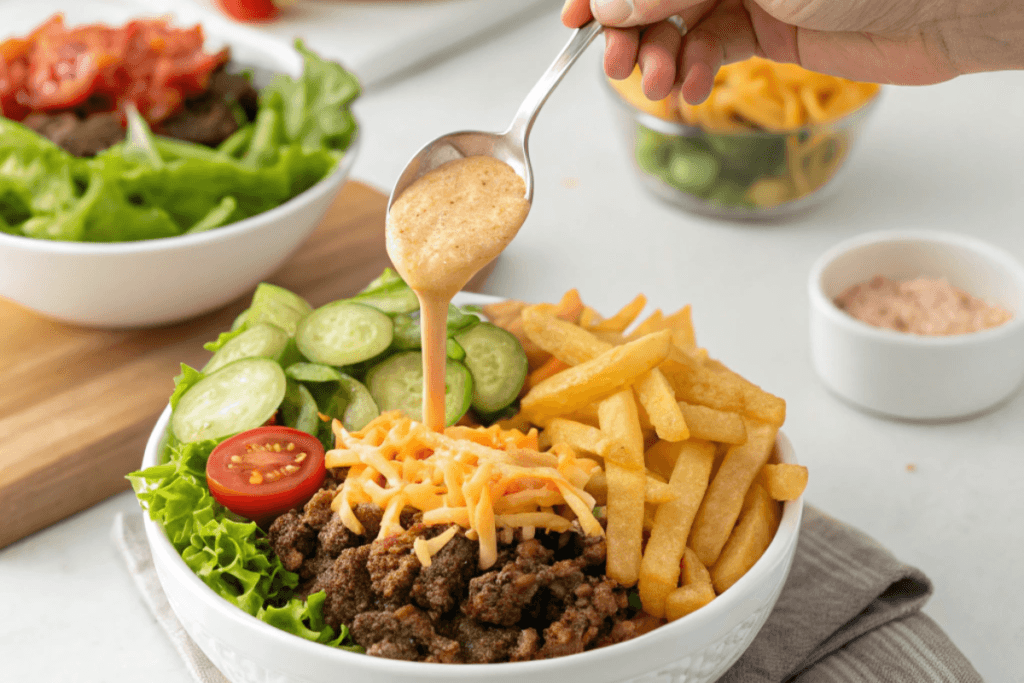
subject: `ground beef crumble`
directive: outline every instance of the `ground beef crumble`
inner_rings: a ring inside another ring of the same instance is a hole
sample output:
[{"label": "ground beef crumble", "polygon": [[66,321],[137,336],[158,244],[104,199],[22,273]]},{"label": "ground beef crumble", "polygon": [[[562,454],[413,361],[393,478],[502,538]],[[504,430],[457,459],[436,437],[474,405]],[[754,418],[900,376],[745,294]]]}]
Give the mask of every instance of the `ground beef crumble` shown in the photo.
[{"label": "ground beef crumble", "polygon": [[447,527],[422,525],[419,514],[407,509],[400,519],[405,533],[378,540],[382,510],[370,504],[357,505],[353,511],[364,527],[364,534],[351,533],[330,508],[333,491],[321,490],[300,511],[294,510],[279,517],[269,528],[269,543],[286,568],[300,575],[299,595],[305,596],[324,590],[324,620],[332,626],[349,625],[353,640],[374,656],[414,661],[454,663],[482,663],[535,660],[566,655],[628,640],[662,623],[629,607],[626,589],[604,576],[606,546],[602,537],[586,537],[577,525],[565,534],[539,534],[535,539],[523,539],[519,533],[499,537],[498,560],[489,570],[479,570],[478,542],[468,539],[462,529],[432,558],[430,567],[422,567],[412,548],[416,537],[429,539],[443,532]]}]

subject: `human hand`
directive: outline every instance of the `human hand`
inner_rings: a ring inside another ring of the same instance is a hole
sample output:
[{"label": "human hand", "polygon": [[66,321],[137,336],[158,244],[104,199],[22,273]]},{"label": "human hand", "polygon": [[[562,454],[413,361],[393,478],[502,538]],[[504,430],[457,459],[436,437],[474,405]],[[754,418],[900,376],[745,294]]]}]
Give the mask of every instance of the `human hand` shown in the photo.
[{"label": "human hand", "polygon": [[[891,0],[588,0],[566,0],[561,14],[564,25],[575,28],[595,17],[606,26],[605,73],[616,80],[626,78],[638,63],[643,74],[644,93],[652,100],[663,99],[678,84],[686,101],[695,105],[708,97],[719,66],[757,55],[779,62],[796,63],[811,70],[861,81],[915,85],[938,83],[968,72],[1024,68],[1024,3],[1006,3],[1001,0],[934,0],[896,3]],[[679,16],[688,29],[684,38],[668,17]]]}]

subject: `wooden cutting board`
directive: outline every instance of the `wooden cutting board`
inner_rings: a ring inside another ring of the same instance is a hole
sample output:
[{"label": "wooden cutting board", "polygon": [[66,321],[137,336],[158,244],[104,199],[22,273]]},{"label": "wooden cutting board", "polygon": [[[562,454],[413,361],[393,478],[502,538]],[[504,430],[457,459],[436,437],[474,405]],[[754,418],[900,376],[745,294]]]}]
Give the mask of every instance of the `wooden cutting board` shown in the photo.
[{"label": "wooden cutting board", "polygon": [[[139,468],[147,439],[172,390],[182,362],[199,368],[209,356],[202,343],[215,339],[248,304],[250,294],[226,307],[188,322],[156,329],[117,331],[86,329],[52,321],[0,298],[0,470],[0,548],[130,487],[124,475]],[[384,224],[387,196],[359,182],[346,183],[315,233],[270,281],[300,293],[314,306],[354,294],[389,265],[384,246]],[[486,276],[486,270],[466,288],[472,291]]]}]

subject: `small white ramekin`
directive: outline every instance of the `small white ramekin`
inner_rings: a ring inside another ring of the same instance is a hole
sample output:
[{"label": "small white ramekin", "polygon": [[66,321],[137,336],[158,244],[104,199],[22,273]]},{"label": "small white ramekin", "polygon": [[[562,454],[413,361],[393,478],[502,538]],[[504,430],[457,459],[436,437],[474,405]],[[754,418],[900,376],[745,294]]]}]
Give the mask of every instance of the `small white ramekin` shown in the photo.
[{"label": "small white ramekin", "polygon": [[[821,256],[813,266],[809,278],[811,358],[816,371],[827,387],[856,406],[892,417],[915,420],[957,419],[981,413],[1010,397],[1024,383],[1024,267],[1006,251],[966,235],[933,231],[884,231],[865,234],[840,243]],[[922,277],[945,278],[951,285],[1008,310],[1014,318],[999,327],[974,333],[946,336],[924,336],[878,328],[859,321],[837,307],[833,301],[845,288],[878,275],[898,280]]]}]

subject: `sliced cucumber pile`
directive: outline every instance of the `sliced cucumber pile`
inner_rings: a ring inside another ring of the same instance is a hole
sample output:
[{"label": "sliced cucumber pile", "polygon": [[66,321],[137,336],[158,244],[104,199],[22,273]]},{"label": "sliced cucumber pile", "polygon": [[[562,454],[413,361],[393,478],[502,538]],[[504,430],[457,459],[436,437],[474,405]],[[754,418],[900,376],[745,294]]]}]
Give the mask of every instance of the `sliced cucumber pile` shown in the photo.
[{"label": "sliced cucumber pile", "polygon": [[[216,440],[274,421],[318,436],[328,449],[334,447],[331,425],[320,416],[337,419],[350,431],[360,430],[383,411],[399,410],[419,421],[422,417],[422,361],[417,297],[395,272],[389,269],[357,295],[316,308],[290,290],[266,283],[258,285],[250,305],[218,339],[205,346],[214,354],[200,372],[184,367],[172,400],[171,433],[177,441]],[[515,336],[484,321],[473,313],[451,305],[448,317],[445,418],[450,426],[471,410],[484,422],[512,410],[527,374],[526,355]]]}]

